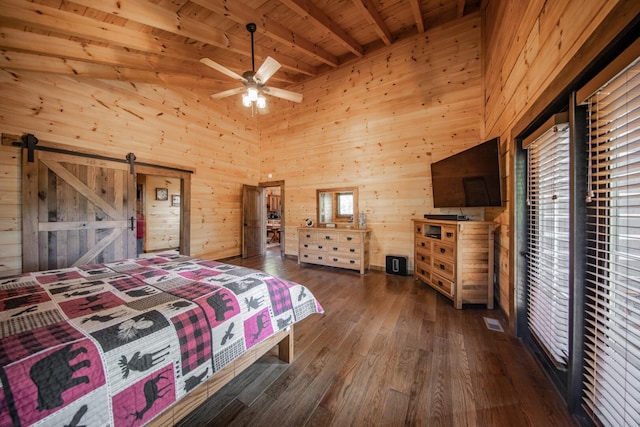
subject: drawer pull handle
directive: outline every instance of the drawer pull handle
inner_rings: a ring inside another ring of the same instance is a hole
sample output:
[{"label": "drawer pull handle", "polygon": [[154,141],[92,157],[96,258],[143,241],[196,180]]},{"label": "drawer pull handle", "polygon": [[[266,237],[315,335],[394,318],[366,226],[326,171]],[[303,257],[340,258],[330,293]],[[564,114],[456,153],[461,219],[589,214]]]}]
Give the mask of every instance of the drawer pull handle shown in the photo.
[{"label": "drawer pull handle", "polygon": [[333,261],[336,262],[339,260],[337,258],[333,258]]},{"label": "drawer pull handle", "polygon": [[337,247],[333,247],[333,250],[336,251],[339,249]]},{"label": "drawer pull handle", "polygon": [[425,242],[421,242],[421,246],[424,247],[426,246]]},{"label": "drawer pull handle", "polygon": [[448,238],[452,238],[453,237],[453,233],[451,232],[447,232],[446,235]]},{"label": "drawer pull handle", "polygon": [[354,260],[350,260],[350,264],[355,264],[355,261]]},{"label": "drawer pull handle", "polygon": [[308,233],[306,236],[306,238],[310,238],[311,237]]},{"label": "drawer pull handle", "polygon": [[424,261],[425,261],[425,256],[421,256],[421,260]]},{"label": "drawer pull handle", "polygon": [[444,248],[440,248],[440,251],[443,255],[446,251],[446,249]]},{"label": "drawer pull handle", "polygon": [[353,238],[349,236],[347,237],[347,241],[351,241]]},{"label": "drawer pull handle", "polygon": [[331,240],[331,236],[327,236],[329,235],[325,236],[326,241],[327,240]]},{"label": "drawer pull handle", "polygon": [[318,259],[321,260],[324,258],[321,256],[319,256]]},{"label": "drawer pull handle", "polygon": [[304,247],[307,248],[308,248],[308,244],[304,244]]},{"label": "drawer pull handle", "polygon": [[446,269],[445,265],[441,264],[439,266],[441,270],[445,270]]},{"label": "drawer pull handle", "polygon": [[351,253],[354,253],[355,251],[354,247],[353,249],[352,247],[350,250]]},{"label": "drawer pull handle", "polygon": [[318,246],[319,249],[323,249],[323,246],[321,245]]},{"label": "drawer pull handle", "polygon": [[437,281],[438,286],[442,287],[443,286],[444,286],[443,282],[440,280]]},{"label": "drawer pull handle", "polygon": [[425,270],[423,269],[421,269],[420,272],[422,275],[425,275]]},{"label": "drawer pull handle", "polygon": [[417,227],[416,230],[417,233],[421,233],[421,228],[419,227]]},{"label": "drawer pull handle", "polygon": [[308,258],[309,256],[306,254],[303,255],[304,258]]}]

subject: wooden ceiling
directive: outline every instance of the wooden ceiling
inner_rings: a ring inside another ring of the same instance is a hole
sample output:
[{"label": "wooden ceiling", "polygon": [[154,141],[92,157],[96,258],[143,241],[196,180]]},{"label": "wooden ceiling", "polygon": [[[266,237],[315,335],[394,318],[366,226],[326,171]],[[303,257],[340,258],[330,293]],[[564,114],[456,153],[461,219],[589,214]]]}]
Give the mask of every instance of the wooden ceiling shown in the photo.
[{"label": "wooden ceiling", "polygon": [[283,67],[270,79],[273,85],[285,88],[340,66],[354,59],[436,26],[452,21],[480,9],[480,0],[166,0],[77,0],[73,1],[45,0],[0,0],[0,68],[10,71],[33,71],[125,81],[153,83],[222,90],[237,85],[231,79],[199,62],[200,58],[207,57],[240,74],[251,69],[251,41],[245,24],[253,22],[258,26],[255,35],[255,66],[256,70],[267,56],[273,56]]}]

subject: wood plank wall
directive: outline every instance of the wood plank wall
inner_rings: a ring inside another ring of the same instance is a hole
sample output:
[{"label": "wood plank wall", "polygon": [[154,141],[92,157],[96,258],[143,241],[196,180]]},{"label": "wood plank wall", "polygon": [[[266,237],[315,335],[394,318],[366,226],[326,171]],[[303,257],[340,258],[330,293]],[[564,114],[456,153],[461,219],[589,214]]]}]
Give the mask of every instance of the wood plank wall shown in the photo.
[{"label": "wood plank wall", "polygon": [[[234,256],[240,253],[241,184],[258,182],[260,163],[256,156],[259,148],[256,118],[233,103],[214,103],[208,98],[209,93],[201,93],[175,88],[60,76],[41,73],[11,72],[0,70],[0,132],[19,135],[28,131],[41,139],[84,149],[106,152],[117,158],[133,151],[139,160],[147,163],[161,162],[196,169],[192,179],[191,250],[192,255],[219,258]],[[1,146],[0,205],[0,276],[19,273],[21,269],[20,153],[17,149]]]},{"label": "wood plank wall", "polygon": [[[300,88],[305,98],[301,104],[291,106],[286,118],[273,114],[259,118],[261,150],[261,180],[285,180],[285,254],[297,255],[296,226],[302,226],[304,218],[316,218],[316,189],[351,186],[359,187],[359,209],[366,214],[367,226],[372,229],[370,248],[371,265],[382,268],[385,264],[385,255],[407,255],[413,267],[413,239],[411,218],[420,218],[426,213],[440,213],[433,206],[429,164],[481,142],[482,125],[481,112],[480,15],[477,13],[454,23],[433,29],[374,53],[306,83]],[[466,210],[471,215],[483,216],[482,209]]]},{"label": "wood plank wall", "polygon": [[[495,221],[498,225],[496,239],[499,255],[499,293],[500,305],[507,314],[512,315],[514,303],[514,268],[510,251],[510,237],[513,232],[510,222],[515,178],[512,173],[515,142],[512,138],[512,129],[525,114],[533,117],[542,112],[529,109],[540,109],[540,100],[555,95],[548,90],[589,38],[620,1],[616,0],[590,1],[558,0],[551,1],[541,0],[520,1],[502,0],[489,0],[483,3],[483,89],[485,138],[500,136],[504,163],[507,209],[499,210],[487,209],[487,218]],[[576,74],[581,70],[573,70]]]},{"label": "wood plank wall", "polygon": [[[180,180],[176,178],[172,178],[157,176],[146,176],[145,183],[145,219],[146,223],[145,232],[145,241],[144,248],[145,252],[151,252],[169,249],[178,249],[180,241],[180,207],[172,205],[172,195],[180,195]],[[156,188],[166,188],[168,191],[168,199],[163,201],[161,200],[156,200]]]}]

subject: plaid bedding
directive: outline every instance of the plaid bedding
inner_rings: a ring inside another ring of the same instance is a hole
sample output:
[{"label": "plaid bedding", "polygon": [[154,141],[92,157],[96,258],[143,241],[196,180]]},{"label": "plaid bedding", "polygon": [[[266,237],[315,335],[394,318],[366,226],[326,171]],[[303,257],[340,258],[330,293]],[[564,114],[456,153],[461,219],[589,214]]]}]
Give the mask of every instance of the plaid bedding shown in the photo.
[{"label": "plaid bedding", "polygon": [[178,255],[160,255],[149,258],[143,258],[0,278],[0,426],[53,425],[88,425],[137,426],[145,424],[247,350],[277,332],[313,313],[323,313],[322,307],[305,286],[271,276],[261,271]]}]

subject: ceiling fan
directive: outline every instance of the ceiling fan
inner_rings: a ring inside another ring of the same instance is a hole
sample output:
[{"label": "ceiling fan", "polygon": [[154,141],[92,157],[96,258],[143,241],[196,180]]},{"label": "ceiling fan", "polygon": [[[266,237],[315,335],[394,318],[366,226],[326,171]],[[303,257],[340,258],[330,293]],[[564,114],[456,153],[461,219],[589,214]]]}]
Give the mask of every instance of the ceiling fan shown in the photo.
[{"label": "ceiling fan", "polygon": [[208,58],[202,58],[200,61],[204,64],[242,83],[244,87],[239,87],[214,94],[210,96],[215,99],[219,99],[237,94],[243,93],[243,104],[247,107],[257,107],[258,111],[263,114],[267,113],[268,109],[264,95],[267,94],[298,103],[302,101],[303,96],[302,94],[282,89],[266,86],[268,80],[282,65],[269,55],[257,71],[255,71],[254,44],[254,33],[257,27],[255,23],[250,23],[245,26],[251,35],[251,52],[252,70],[243,72],[242,76]]}]

